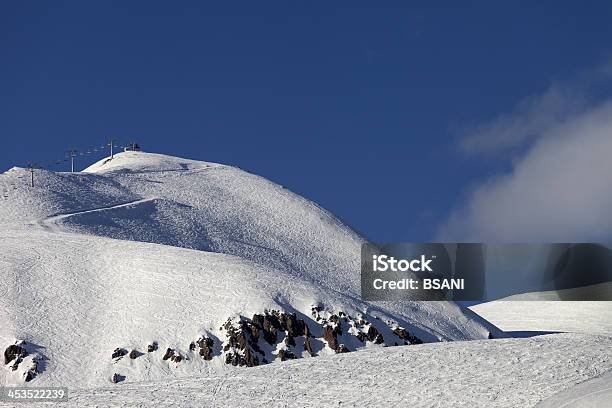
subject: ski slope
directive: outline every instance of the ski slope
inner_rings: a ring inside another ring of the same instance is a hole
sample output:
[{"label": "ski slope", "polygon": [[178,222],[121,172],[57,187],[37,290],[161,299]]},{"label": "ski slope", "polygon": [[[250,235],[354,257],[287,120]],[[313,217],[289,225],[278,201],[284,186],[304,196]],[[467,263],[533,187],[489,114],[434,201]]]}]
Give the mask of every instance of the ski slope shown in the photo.
[{"label": "ski slope", "polygon": [[600,399],[609,383],[609,371],[612,367],[612,338],[577,334],[557,334],[524,339],[508,339],[430,344],[365,350],[351,353],[270,365],[244,370],[235,369],[197,377],[181,378],[163,382],[131,383],[92,389],[71,390],[68,406],[83,406],[87,405],[144,407],[151,406],[210,407],[247,406],[275,407],[294,406],[306,407],[373,406],[449,407],[533,407],[542,402],[542,407],[584,407],[586,402],[603,403],[592,407],[606,407],[609,400]]},{"label": "ski slope", "polygon": [[612,302],[602,301],[565,301],[537,300],[537,294],[530,294],[526,296],[532,300],[522,300],[525,295],[518,296],[472,306],[471,309],[510,334],[514,333],[517,335],[541,332],[564,332],[594,334],[612,336]]},{"label": "ski slope", "polygon": [[104,160],[77,174],[36,171],[34,188],[29,186],[27,169],[13,168],[0,176],[3,195],[0,204],[0,346],[3,350],[16,343],[25,350],[23,361],[13,360],[0,371],[0,384],[22,384],[34,364],[37,370],[31,385],[67,385],[78,388],[108,385],[114,376],[121,382],[166,381],[171,378],[222,373],[233,365],[274,364],[293,357],[314,360],[341,352],[423,342],[484,339],[491,333],[497,338],[505,337],[501,331],[471,311],[449,302],[366,303],[359,299],[359,250],[365,240],[319,206],[269,181],[233,167],[141,152],[126,152]]}]

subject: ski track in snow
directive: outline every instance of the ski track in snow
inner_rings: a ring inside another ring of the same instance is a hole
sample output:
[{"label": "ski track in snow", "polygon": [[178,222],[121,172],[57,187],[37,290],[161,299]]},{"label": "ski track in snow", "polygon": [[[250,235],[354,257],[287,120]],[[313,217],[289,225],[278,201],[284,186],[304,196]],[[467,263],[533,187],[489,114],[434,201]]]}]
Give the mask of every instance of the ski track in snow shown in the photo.
[{"label": "ski track in snow", "polygon": [[90,209],[58,214],[39,220],[38,223],[42,228],[54,231],[61,230],[65,231],[69,229],[65,228],[60,228],[58,224],[61,221],[76,215],[92,214],[105,211],[123,208],[129,208],[139,204],[153,201],[157,198],[146,198],[144,199],[134,200],[119,204],[108,206],[97,207]]}]

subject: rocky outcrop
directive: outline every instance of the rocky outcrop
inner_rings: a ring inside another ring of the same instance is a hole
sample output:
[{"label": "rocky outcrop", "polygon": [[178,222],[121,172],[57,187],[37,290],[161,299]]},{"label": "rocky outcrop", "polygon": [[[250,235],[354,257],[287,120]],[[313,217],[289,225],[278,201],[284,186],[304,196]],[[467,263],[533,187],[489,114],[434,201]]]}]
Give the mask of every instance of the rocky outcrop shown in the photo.
[{"label": "rocky outcrop", "polygon": [[372,342],[376,344],[381,344],[385,341],[383,337],[373,325],[372,325],[368,328],[367,335],[367,339]]},{"label": "rocky outcrop", "polygon": [[[252,322],[254,320],[248,321],[244,320],[236,322],[230,319],[223,326],[226,332],[227,342],[223,349],[226,353],[225,362],[236,366],[246,366],[251,367],[259,365],[259,360],[255,353],[264,355],[258,344],[260,327]],[[261,325],[264,326],[266,319],[260,319]],[[210,349],[209,354],[212,353],[212,343],[210,343]],[[205,355],[208,352],[204,351]]]},{"label": "rocky outcrop", "polygon": [[315,357],[316,355],[314,351],[313,350],[311,341],[309,336],[306,336],[304,340],[304,347],[305,351],[307,351],[311,357]]},{"label": "rocky outcrop", "polygon": [[213,354],[214,339],[207,337],[201,337],[195,342],[199,348],[199,355],[205,360],[212,360]]},{"label": "rocky outcrop", "polygon": [[332,326],[325,326],[324,329],[323,337],[327,343],[330,348],[335,351],[337,351],[338,347],[337,335],[336,332]]},{"label": "rocky outcrop", "polygon": [[[266,354],[260,345],[260,340],[270,346],[275,347],[282,341],[284,346],[277,356],[281,361],[296,358],[296,338],[302,336],[306,338],[310,337],[310,330],[304,320],[297,317],[295,313],[287,313],[276,310],[265,310],[263,314],[256,314],[250,319],[243,317],[230,319],[220,328],[226,332],[226,340],[223,350],[226,354],[225,363],[235,365],[254,366],[268,362]],[[313,356],[312,344],[305,339],[304,346]],[[274,354],[268,357],[274,358]]]},{"label": "rocky outcrop", "polygon": [[[225,339],[220,345],[225,363],[236,366],[253,367],[276,360],[284,361],[308,355],[314,357],[321,344],[325,344],[336,353],[347,353],[353,351],[348,345],[354,345],[358,348],[368,342],[383,346],[417,344],[423,342],[396,323],[383,320],[377,316],[366,316],[359,313],[354,317],[343,311],[331,312],[319,304],[311,307],[311,315],[316,324],[310,327],[306,322],[311,320],[298,318],[298,314],[275,310],[266,310],[262,313],[256,313],[250,318],[239,316],[229,318],[219,329],[225,332]],[[191,352],[200,356],[203,360],[210,361],[214,356],[213,350],[218,339],[202,334],[198,339],[190,342],[188,347]],[[180,362],[192,355],[183,356],[172,348],[167,348],[162,358],[165,361]],[[112,357],[118,359],[127,354],[127,349],[116,348]],[[158,349],[157,341],[147,345],[147,352],[150,353]],[[130,359],[135,359],[143,354],[132,349],[129,353]]]},{"label": "rocky outcrop", "polygon": [[278,355],[280,361],[285,361],[289,359],[295,359],[296,357],[294,353],[287,349],[280,349]]},{"label": "rocky outcrop", "polygon": [[392,330],[395,335],[397,335],[400,339],[404,340],[404,344],[419,344],[423,343],[422,340],[415,336],[410,334],[407,330],[402,327],[396,326]]},{"label": "rocky outcrop", "polygon": [[164,361],[169,360],[177,363],[183,360],[183,356],[181,356],[179,352],[171,348],[167,348],[166,352],[162,358]]},{"label": "rocky outcrop", "polygon": [[39,372],[39,357],[35,356],[37,357],[32,358],[30,365],[27,370],[23,373],[23,377],[25,382],[29,382],[34,379]]},{"label": "rocky outcrop", "polygon": [[167,360],[174,356],[174,350],[168,347],[163,357],[162,358],[163,360]]},{"label": "rocky outcrop", "polygon": [[120,382],[124,380],[125,380],[126,377],[120,374],[116,373],[114,373],[111,377],[111,382],[115,384]]},{"label": "rocky outcrop", "polygon": [[[12,371],[16,371],[21,368],[22,369],[21,376],[25,382],[29,382],[35,378],[40,372],[39,370],[41,357],[35,353],[31,357],[26,348],[26,341],[19,341],[14,344],[8,346],[4,351],[4,359],[5,365],[10,364],[9,369]],[[29,360],[25,358],[29,356]]]},{"label": "rocky outcrop", "polygon": [[337,347],[339,348],[335,351],[338,353],[346,353],[350,352],[350,351],[346,345],[342,344],[341,344]]},{"label": "rocky outcrop", "polygon": [[15,359],[17,366],[22,360],[28,354],[25,348],[18,344],[14,344],[7,347],[4,352],[4,365],[8,364]]},{"label": "rocky outcrop", "polygon": [[117,348],[113,351],[112,355],[112,359],[119,359],[129,353],[128,352],[126,349],[122,348]]}]

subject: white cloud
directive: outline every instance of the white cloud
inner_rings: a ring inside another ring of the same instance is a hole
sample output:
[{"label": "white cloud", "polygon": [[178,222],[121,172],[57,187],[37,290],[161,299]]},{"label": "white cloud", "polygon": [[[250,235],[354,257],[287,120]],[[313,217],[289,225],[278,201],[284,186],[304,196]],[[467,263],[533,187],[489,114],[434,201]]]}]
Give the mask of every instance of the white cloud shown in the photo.
[{"label": "white cloud", "polygon": [[467,136],[460,141],[460,148],[467,153],[497,153],[504,150],[517,147],[549,130],[551,126],[557,126],[565,121],[569,117],[583,111],[586,105],[586,100],[581,87],[560,86],[554,83],[544,94],[527,98],[517,105],[513,112],[502,115],[490,122],[468,129]]},{"label": "white cloud", "polygon": [[488,151],[495,149],[516,146],[529,138],[531,142],[526,152],[514,164],[510,173],[495,177],[475,188],[469,196],[464,207],[455,211],[439,231],[440,240],[506,242],[563,241],[605,241],[612,237],[612,102],[606,102],[588,108],[583,104],[574,104],[567,100],[567,94],[559,88],[553,88],[542,97],[533,99],[517,109],[512,115],[504,116],[483,127],[464,141],[464,147],[471,146],[473,151]]}]

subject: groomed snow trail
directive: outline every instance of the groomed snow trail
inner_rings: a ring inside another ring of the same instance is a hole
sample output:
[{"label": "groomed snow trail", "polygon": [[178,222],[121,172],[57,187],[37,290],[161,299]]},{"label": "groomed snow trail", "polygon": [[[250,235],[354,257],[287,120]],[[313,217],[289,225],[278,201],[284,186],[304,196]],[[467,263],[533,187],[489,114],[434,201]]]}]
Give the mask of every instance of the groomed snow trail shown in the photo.
[{"label": "groomed snow trail", "polygon": [[612,405],[612,371],[609,371],[600,376],[570,387],[554,395],[538,404],[536,408],[604,408]]},{"label": "groomed snow trail", "polygon": [[245,407],[319,407],[408,406],[421,408],[446,407],[497,407],[502,408],[531,407],[563,390],[585,381],[602,375],[612,368],[612,338],[573,334],[557,334],[524,339],[510,339],[429,344],[368,350],[320,358],[299,360],[244,370],[230,370],[225,373],[178,379],[162,382],[135,383],[91,389],[71,389],[69,406],[91,405],[145,407],[149,406],[212,407],[240,406]]},{"label": "groomed snow trail", "polygon": [[132,207],[143,203],[147,203],[156,200],[156,198],[148,198],[144,199],[134,200],[119,204],[107,206],[98,207],[90,209],[70,212],[58,214],[39,220],[38,224],[45,229],[56,231],[60,230],[64,231],[68,231],[67,227],[62,229],[59,225],[60,222],[74,216],[90,214],[93,214],[105,211]]}]

